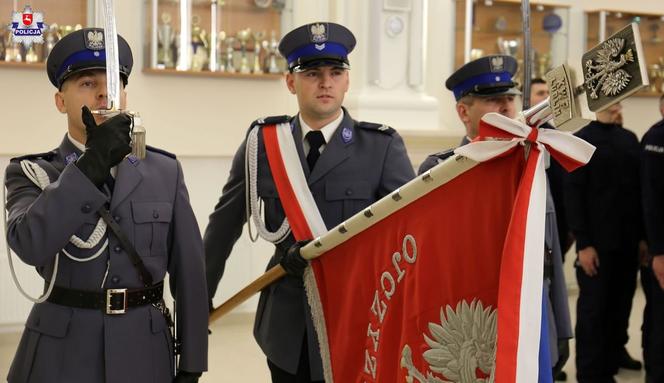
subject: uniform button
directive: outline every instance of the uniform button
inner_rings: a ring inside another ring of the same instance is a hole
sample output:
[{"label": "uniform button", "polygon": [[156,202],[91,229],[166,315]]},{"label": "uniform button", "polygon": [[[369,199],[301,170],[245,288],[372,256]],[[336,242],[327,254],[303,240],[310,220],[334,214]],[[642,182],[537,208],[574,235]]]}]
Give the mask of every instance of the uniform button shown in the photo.
[{"label": "uniform button", "polygon": [[114,247],[114,251],[117,253],[120,253],[122,249],[121,246],[117,245]]},{"label": "uniform button", "polygon": [[92,208],[90,204],[88,203],[86,203],[82,205],[81,210],[84,213],[90,213],[92,210]]},{"label": "uniform button", "polygon": [[116,216],[114,217],[113,217],[116,222],[120,222],[121,218],[122,217]]},{"label": "uniform button", "polygon": [[159,219],[159,212],[157,210],[153,210],[153,215],[152,213],[153,218],[157,219],[158,217]]},{"label": "uniform button", "polygon": [[111,280],[114,284],[118,284],[120,282],[120,278],[117,276],[113,276],[111,279]]},{"label": "uniform button", "polygon": [[345,193],[347,196],[351,196],[353,194],[353,190],[349,188],[347,189],[346,189]]}]

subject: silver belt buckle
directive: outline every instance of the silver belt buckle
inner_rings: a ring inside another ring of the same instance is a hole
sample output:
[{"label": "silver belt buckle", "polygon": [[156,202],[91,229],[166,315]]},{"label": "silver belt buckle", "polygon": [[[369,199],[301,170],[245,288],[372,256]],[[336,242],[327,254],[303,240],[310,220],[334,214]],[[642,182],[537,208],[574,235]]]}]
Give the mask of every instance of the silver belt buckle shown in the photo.
[{"label": "silver belt buckle", "polygon": [[[126,287],[121,289],[110,289],[106,290],[106,314],[112,315],[121,314],[125,314],[127,307],[127,291]],[[121,309],[113,309],[112,304],[112,297],[117,294],[122,294],[122,300],[123,304]]]}]

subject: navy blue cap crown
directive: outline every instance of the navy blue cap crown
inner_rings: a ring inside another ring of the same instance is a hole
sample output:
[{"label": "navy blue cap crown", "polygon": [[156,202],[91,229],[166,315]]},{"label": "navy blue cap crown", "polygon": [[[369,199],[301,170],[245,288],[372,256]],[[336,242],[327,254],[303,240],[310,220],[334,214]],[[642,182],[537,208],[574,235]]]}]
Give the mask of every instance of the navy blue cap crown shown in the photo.
[{"label": "navy blue cap crown", "polygon": [[[73,32],[64,37],[54,46],[47,59],[47,72],[49,79],[53,85],[59,89],[68,77],[75,73],[85,70],[106,68],[105,39],[103,28],[85,28]],[[133,58],[131,50],[125,39],[118,35],[118,45],[120,72],[123,82],[127,83],[133,64]]]},{"label": "navy blue cap crown", "polygon": [[493,55],[480,58],[467,63],[452,74],[447,80],[445,84],[447,88],[453,92],[457,101],[467,95],[482,97],[510,94],[516,95],[522,93],[516,88],[517,84],[512,79],[517,70],[518,64],[514,57],[506,55]]},{"label": "navy blue cap crown", "polygon": [[296,72],[323,65],[331,65],[349,68],[349,62],[347,56],[355,47],[356,41],[351,31],[339,24],[327,22],[316,22],[299,27],[286,34],[281,40],[279,46],[279,52],[286,58],[289,71]]}]

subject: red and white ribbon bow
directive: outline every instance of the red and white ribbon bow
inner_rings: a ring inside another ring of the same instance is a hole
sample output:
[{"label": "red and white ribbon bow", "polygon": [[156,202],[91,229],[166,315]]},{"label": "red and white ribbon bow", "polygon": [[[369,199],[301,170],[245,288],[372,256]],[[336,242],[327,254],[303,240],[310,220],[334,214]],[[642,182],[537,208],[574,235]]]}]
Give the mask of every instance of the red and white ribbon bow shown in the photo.
[{"label": "red and white ribbon bow", "polygon": [[532,142],[540,148],[544,147],[568,172],[588,163],[595,150],[594,146],[570,133],[557,130],[531,127],[520,121],[514,120],[497,113],[488,113],[481,120],[479,130],[479,136],[469,144],[457,148],[454,152],[479,162],[485,161],[498,156],[525,142]]}]

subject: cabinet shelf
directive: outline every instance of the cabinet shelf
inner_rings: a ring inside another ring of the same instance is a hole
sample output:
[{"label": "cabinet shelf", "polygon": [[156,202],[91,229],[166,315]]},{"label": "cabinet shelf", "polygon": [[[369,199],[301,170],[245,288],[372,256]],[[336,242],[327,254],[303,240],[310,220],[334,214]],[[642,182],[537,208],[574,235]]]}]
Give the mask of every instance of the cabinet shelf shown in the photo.
[{"label": "cabinet shelf", "polygon": [[283,78],[283,74],[251,74],[237,73],[221,72],[199,71],[182,71],[174,69],[160,69],[144,68],[143,73],[151,75],[159,75],[193,77],[222,78],[250,79],[261,80],[278,80]]},{"label": "cabinet shelf", "polygon": [[33,63],[21,62],[10,62],[0,61],[0,67],[13,68],[27,69],[36,70],[41,70],[45,69],[46,64],[42,62]]}]

